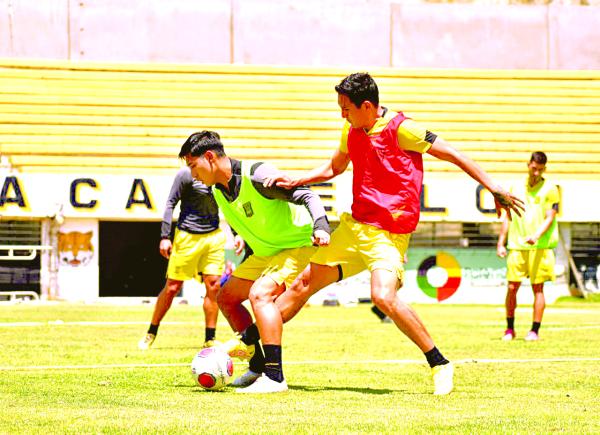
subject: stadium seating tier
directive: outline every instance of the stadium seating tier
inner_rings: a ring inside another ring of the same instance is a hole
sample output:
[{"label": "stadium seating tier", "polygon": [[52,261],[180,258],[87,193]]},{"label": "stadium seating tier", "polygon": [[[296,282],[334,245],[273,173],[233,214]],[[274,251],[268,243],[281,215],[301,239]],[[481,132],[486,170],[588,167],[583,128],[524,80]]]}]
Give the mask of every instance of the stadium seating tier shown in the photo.
[{"label": "stadium seating tier", "polygon": [[[166,173],[181,165],[176,156],[182,141],[192,132],[203,129],[215,129],[221,134],[229,154],[237,158],[270,160],[284,170],[301,171],[314,167],[328,158],[337,145],[342,124],[333,86],[348,73],[349,69],[240,65],[109,64],[0,59],[0,155],[15,169],[22,172],[126,171],[132,169],[142,173]],[[402,111],[466,152],[490,172],[502,175],[522,174],[524,162],[533,148],[551,154],[552,173],[562,177],[585,179],[597,177],[600,168],[600,71],[420,70],[374,68],[368,70],[378,80],[382,102],[393,110]],[[453,174],[460,170],[453,165],[425,156],[427,171]]]}]

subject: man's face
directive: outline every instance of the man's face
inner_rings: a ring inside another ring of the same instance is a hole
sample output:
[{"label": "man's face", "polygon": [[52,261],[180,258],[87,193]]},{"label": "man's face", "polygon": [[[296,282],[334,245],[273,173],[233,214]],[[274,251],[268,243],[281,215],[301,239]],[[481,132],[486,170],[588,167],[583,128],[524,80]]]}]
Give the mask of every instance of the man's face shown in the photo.
[{"label": "man's face", "polygon": [[349,122],[353,128],[357,129],[362,128],[370,129],[375,121],[372,117],[371,111],[369,109],[370,103],[363,102],[360,107],[356,107],[351,101],[348,96],[342,94],[338,94],[338,104],[341,110],[341,116]]},{"label": "man's face", "polygon": [[530,161],[528,165],[529,183],[532,186],[540,182],[543,174],[546,168],[545,164],[541,164],[534,161]]},{"label": "man's face", "polygon": [[190,168],[191,172],[193,178],[200,181],[207,186],[211,186],[217,183],[215,181],[214,171],[215,165],[211,165],[206,158],[206,153],[202,156],[192,156],[188,154],[185,157],[186,165]]}]

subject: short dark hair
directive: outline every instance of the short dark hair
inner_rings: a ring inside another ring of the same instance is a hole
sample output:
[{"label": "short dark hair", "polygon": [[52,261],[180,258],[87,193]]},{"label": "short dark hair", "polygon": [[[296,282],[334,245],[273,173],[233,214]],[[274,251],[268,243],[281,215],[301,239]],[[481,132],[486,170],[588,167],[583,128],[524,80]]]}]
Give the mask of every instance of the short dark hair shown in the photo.
[{"label": "short dark hair", "polygon": [[372,77],[367,73],[353,73],[344,78],[339,84],[335,86],[335,90],[339,94],[347,96],[356,107],[360,107],[364,101],[368,101],[377,106],[379,105],[379,94],[377,85]]},{"label": "short dark hair", "polygon": [[205,130],[191,134],[182,146],[179,155],[180,158],[184,158],[188,154],[195,157],[202,156],[206,151],[211,150],[215,152],[219,156],[225,155],[224,147],[221,141],[219,134],[213,131]]},{"label": "short dark hair", "polygon": [[543,164],[545,165],[547,161],[547,157],[545,153],[540,151],[536,151],[531,154],[530,163],[535,162],[539,164]]}]

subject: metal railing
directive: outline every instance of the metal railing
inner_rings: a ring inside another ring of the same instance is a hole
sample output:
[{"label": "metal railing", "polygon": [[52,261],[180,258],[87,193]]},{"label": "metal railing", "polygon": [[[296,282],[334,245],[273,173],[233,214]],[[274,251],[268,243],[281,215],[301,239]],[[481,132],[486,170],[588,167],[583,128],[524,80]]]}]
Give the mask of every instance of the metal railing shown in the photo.
[{"label": "metal railing", "polygon": [[[38,251],[47,250],[52,250],[54,247],[47,245],[0,245],[0,260],[12,260],[16,261],[25,260],[32,260],[36,258]],[[20,254],[19,252],[25,252],[24,254]]]}]

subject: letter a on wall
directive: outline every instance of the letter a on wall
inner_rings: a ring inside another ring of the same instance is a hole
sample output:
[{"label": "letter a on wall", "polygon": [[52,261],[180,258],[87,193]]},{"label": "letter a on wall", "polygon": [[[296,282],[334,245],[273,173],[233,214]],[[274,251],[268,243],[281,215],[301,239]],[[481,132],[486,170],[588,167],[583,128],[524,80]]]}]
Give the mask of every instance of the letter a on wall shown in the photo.
[{"label": "letter a on wall", "polygon": [[[127,202],[126,209],[130,209],[134,204],[143,204],[149,209],[153,209],[152,201],[151,200],[143,179],[134,179],[129,197]],[[138,193],[138,189],[141,193],[143,199],[135,199]]]},{"label": "letter a on wall", "polygon": [[[19,207],[24,208],[26,207],[26,203],[18,181],[17,177],[13,176],[6,177],[0,193],[0,207],[2,207],[7,203],[13,203],[18,205]],[[12,186],[12,194],[14,195],[9,197],[9,192]]]}]

